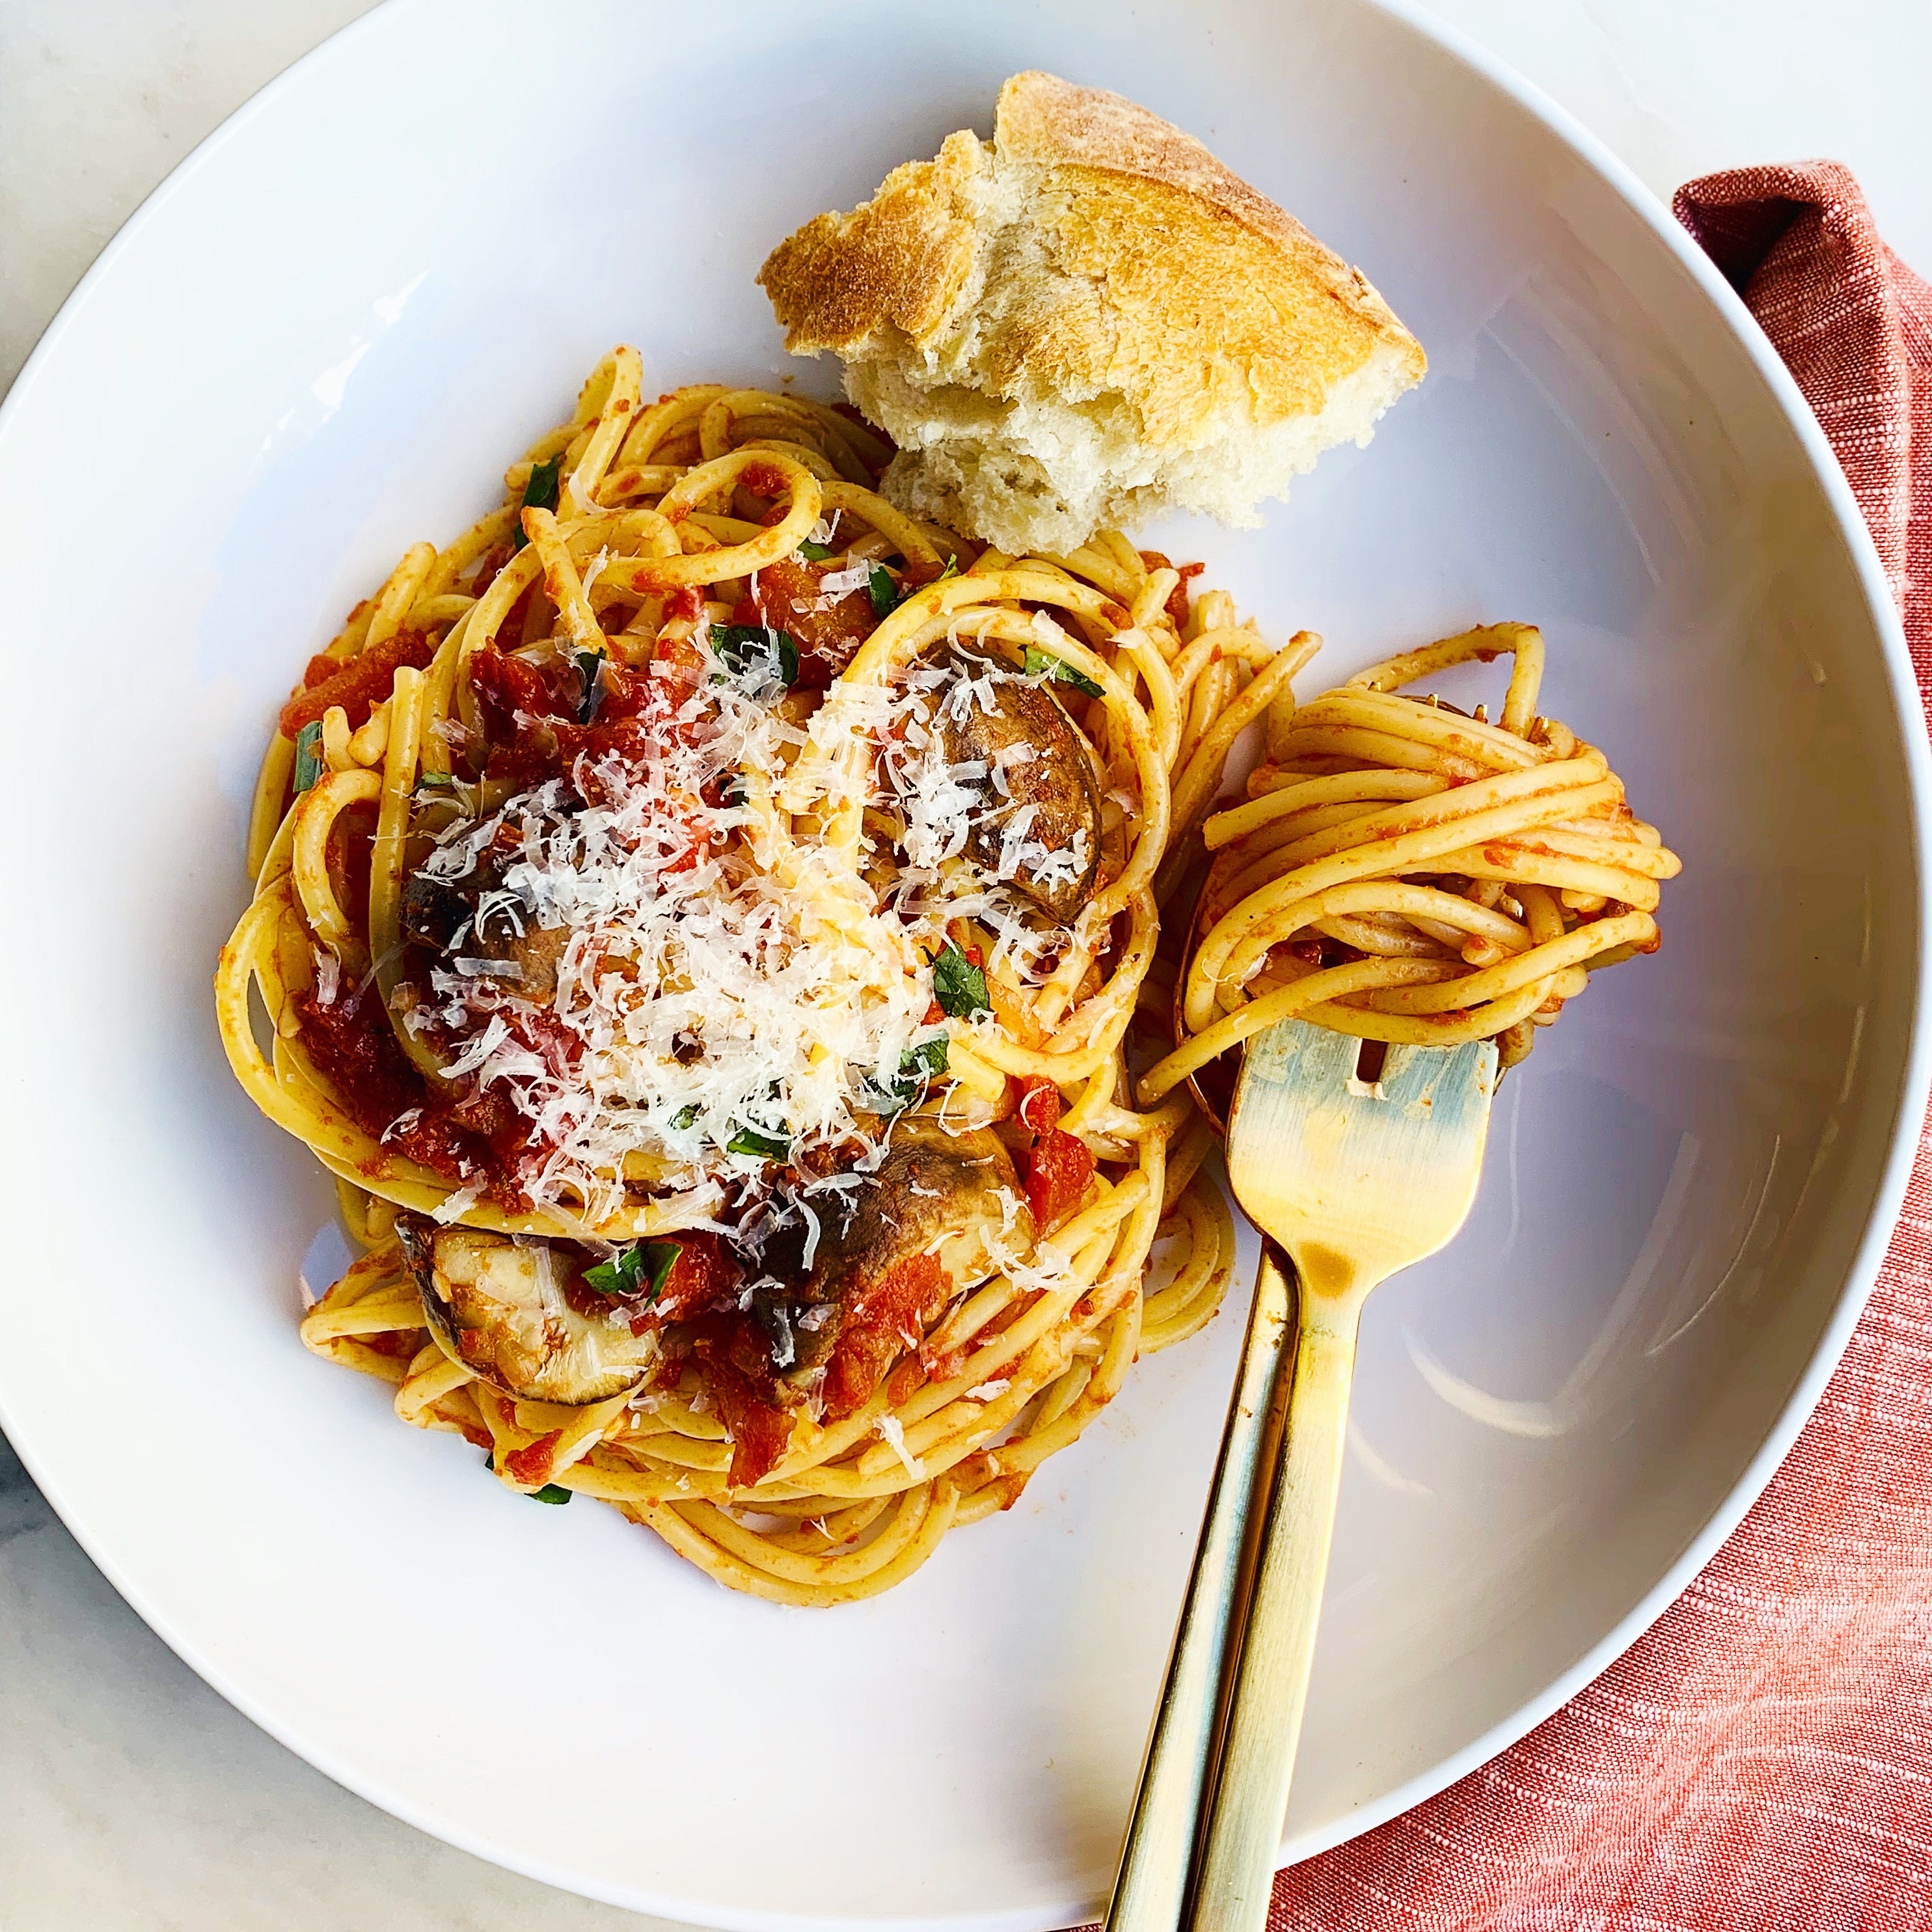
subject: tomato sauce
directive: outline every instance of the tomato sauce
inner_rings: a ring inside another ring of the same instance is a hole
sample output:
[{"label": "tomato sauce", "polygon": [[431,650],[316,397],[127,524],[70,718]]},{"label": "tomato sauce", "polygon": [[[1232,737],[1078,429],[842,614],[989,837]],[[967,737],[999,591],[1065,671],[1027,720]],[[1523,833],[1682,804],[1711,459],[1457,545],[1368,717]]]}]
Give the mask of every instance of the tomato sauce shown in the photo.
[{"label": "tomato sauce", "polygon": [[754,1484],[780,1461],[790,1443],[793,1414],[778,1401],[766,1338],[752,1317],[734,1308],[700,1317],[680,1340],[699,1368],[705,1388],[731,1438],[733,1453],[728,1479],[734,1486]]},{"label": "tomato sauce", "polygon": [[1190,613],[1190,580],[1204,572],[1204,563],[1198,562],[1177,566],[1164,554],[1152,550],[1143,550],[1137,553],[1149,572],[1168,568],[1177,568],[1180,580],[1169,594],[1164,607],[1178,633],[1184,634]]},{"label": "tomato sauce", "polygon": [[[372,987],[363,992],[344,992],[326,1005],[310,995],[299,995],[296,1001],[300,1040],[315,1066],[357,1125],[403,1156],[454,1182],[486,1166],[488,1143],[464,1129],[428,1097],[421,1076],[403,1053],[386,1020]],[[391,1132],[394,1123],[416,1108],[421,1117],[400,1131]]]},{"label": "tomato sauce", "polygon": [[[503,625],[504,646],[485,644],[470,660],[483,730],[459,757],[471,775],[507,780],[519,789],[562,776],[596,803],[610,759],[633,770],[662,752],[674,710],[708,676],[709,659],[690,638],[659,636],[651,664],[634,670],[608,656],[599,666],[595,715],[587,724],[583,676],[568,654],[523,657],[512,648],[522,624],[514,611]],[[405,1054],[374,986],[344,988],[331,1003],[300,996],[296,1012],[304,1048],[351,1118],[390,1150],[456,1184],[487,1177],[489,1198],[514,1210],[527,1210],[538,1168],[550,1150],[501,1090],[427,1078]],[[613,1298],[584,1279],[595,1257],[566,1246],[565,1300],[588,1319],[621,1312],[634,1334],[664,1331],[668,1381],[694,1370],[731,1438],[730,1484],[749,1487],[778,1465],[788,1450],[804,1392],[781,1381],[770,1334],[755,1314],[736,1305],[746,1264],[728,1234],[707,1229],[671,1235],[680,1250],[657,1294]],[[850,1286],[814,1390],[815,1412],[834,1421],[860,1411],[894,1369],[916,1380],[919,1342],[952,1292],[936,1256],[926,1253]],[[800,687],[822,689],[841,673],[879,622],[868,589],[821,602],[826,567],[790,558],[761,572],[732,620],[788,631],[800,651]],[[403,664],[427,664],[433,647],[419,633],[406,633],[346,665],[319,658],[283,720],[292,732],[338,703],[358,725]],[[1047,1082],[1025,1117],[1036,1135],[1028,1194],[1049,1202],[1083,1192],[1093,1168],[1081,1143],[1058,1131],[1058,1090]],[[332,879],[345,907],[367,905],[373,814],[349,812],[339,819],[328,853]],[[582,1048],[574,1032],[545,1006],[509,1000],[494,1010],[518,1042],[563,1072]],[[530,1487],[549,1479],[557,1438],[550,1436],[503,1458],[506,1472]],[[665,595],[665,620],[701,622],[702,594],[687,586]],[[472,587],[481,593],[513,554],[502,544],[481,561]],[[418,934],[404,978],[424,983],[433,940]],[[782,494],[783,478],[752,470],[742,480],[754,494]],[[676,865],[696,864],[706,850],[694,800],[692,850]],[[440,1049],[456,1045],[432,1023],[424,1036]],[[1066,1142],[1086,1167],[1076,1174],[1055,1142]],[[896,587],[933,572],[892,572]]]}]

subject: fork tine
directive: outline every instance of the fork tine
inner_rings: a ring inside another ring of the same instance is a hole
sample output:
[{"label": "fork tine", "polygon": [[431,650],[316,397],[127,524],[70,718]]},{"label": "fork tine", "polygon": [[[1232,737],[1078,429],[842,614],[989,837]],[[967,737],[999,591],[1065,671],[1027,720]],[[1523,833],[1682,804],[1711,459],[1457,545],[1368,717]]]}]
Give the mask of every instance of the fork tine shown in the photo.
[{"label": "fork tine", "polygon": [[1282,1022],[1251,1042],[1229,1120],[1227,1159],[1230,1184],[1244,1211],[1294,1256],[1309,1294],[1319,1298],[1366,1287],[1440,1248],[1465,1219],[1476,1187],[1497,1073],[1497,1048],[1486,1040],[1451,1048],[1391,1046],[1374,1084],[1354,1077],[1360,1041],[1298,1020]]}]

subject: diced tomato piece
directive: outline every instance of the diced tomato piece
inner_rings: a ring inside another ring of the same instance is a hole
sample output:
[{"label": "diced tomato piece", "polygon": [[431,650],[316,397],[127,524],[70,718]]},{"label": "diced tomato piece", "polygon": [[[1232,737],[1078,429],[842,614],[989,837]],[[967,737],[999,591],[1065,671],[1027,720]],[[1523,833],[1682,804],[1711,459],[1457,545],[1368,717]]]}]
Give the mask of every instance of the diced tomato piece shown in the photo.
[{"label": "diced tomato piece", "polygon": [[848,1417],[865,1405],[898,1356],[920,1342],[927,1325],[948,1298],[951,1286],[934,1254],[920,1254],[898,1264],[877,1281],[862,1282],[849,1298],[837,1340],[827,1360],[823,1391],[826,1418],[836,1420]]},{"label": "diced tomato piece", "polygon": [[1056,1126],[1061,1112],[1061,1099],[1056,1084],[1041,1076],[1029,1076],[1023,1083],[1017,1111],[1022,1124],[1036,1135],[1048,1132]]},{"label": "diced tomato piece", "polygon": [[[284,706],[278,722],[282,735],[294,739],[308,724],[319,722],[329,709],[340,706],[346,713],[352,731],[366,722],[374,704],[390,696],[396,670],[404,666],[422,668],[431,662],[437,646],[425,632],[406,629],[346,663],[318,682],[309,683]],[[316,661],[312,661],[308,672],[314,672]]]},{"label": "diced tomato piece", "polygon": [[[373,989],[359,996],[346,992],[326,1005],[306,994],[297,998],[301,1042],[320,1074],[356,1124],[401,1155],[454,1180],[488,1150],[428,1100],[421,1076],[404,1057]],[[400,1133],[392,1131],[394,1121],[417,1109],[420,1117]]]},{"label": "diced tomato piece", "polygon": [[473,654],[468,668],[472,686],[481,699],[492,737],[510,738],[517,732],[516,714],[575,722],[578,707],[574,701],[566,701],[557,683],[544,670],[526,659],[506,655],[493,645],[486,645]]},{"label": "diced tomato piece", "polygon": [[[682,1319],[702,1313],[736,1286],[740,1270],[718,1234],[700,1230],[675,1234],[681,1251],[656,1299],[644,1311],[664,1322]],[[634,1320],[633,1332],[642,1332]]]},{"label": "diced tomato piece", "polygon": [[554,1467],[555,1453],[562,1434],[560,1430],[542,1435],[523,1449],[507,1452],[502,1458],[502,1468],[518,1484],[534,1487],[548,1482]]},{"label": "diced tomato piece", "polygon": [[1057,1128],[1038,1139],[1032,1150],[1025,1188],[1036,1226],[1044,1228],[1056,1224],[1082,1198],[1093,1178],[1095,1162],[1091,1152],[1078,1137]]},{"label": "diced tomato piece", "polygon": [[792,1418],[789,1412],[765,1398],[750,1378],[727,1362],[713,1360],[706,1365],[706,1386],[732,1438],[732,1458],[727,1480],[734,1486],[748,1486],[758,1482],[781,1461],[791,1439]]},{"label": "diced tomato piece", "polygon": [[1058,1128],[1062,1104],[1058,1088],[1050,1081],[1036,1076],[1024,1082],[1018,1111],[1020,1120],[1036,1136],[1028,1160],[1025,1186],[1036,1224],[1043,1229],[1059,1222],[1084,1194],[1095,1172],[1093,1154],[1081,1139]]},{"label": "diced tomato piece", "polygon": [[800,663],[796,688],[824,689],[840,674],[879,621],[868,590],[845,592],[824,610],[814,608],[824,594],[821,586],[826,567],[795,558],[787,558],[758,572],[753,590],[733,612],[734,622],[781,628],[790,634],[798,645]]}]

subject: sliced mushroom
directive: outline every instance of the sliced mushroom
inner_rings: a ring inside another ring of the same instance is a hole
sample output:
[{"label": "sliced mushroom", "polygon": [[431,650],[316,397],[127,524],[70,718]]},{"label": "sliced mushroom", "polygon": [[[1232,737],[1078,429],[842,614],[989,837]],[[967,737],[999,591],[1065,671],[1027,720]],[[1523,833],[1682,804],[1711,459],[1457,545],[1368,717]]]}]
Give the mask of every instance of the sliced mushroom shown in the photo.
[{"label": "sliced mushroom", "polygon": [[444,1353],[483,1381],[512,1397],[578,1407],[602,1400],[636,1386],[657,1365],[660,1346],[656,1330],[635,1336],[628,1322],[614,1323],[578,1312],[566,1300],[566,1288],[579,1265],[573,1250],[544,1242],[517,1242],[502,1235],[458,1227],[439,1228],[414,1217],[398,1217],[397,1232],[422,1297],[428,1324]]},{"label": "sliced mushroom", "polygon": [[[988,679],[982,662],[962,657],[961,666],[994,700],[992,710],[976,702],[962,720],[950,704],[941,707],[941,743],[949,763],[980,762],[1000,772],[1002,782],[983,782],[984,808],[969,832],[968,848],[981,865],[1000,874],[1063,926],[1071,924],[1094,890],[1102,847],[1101,803],[1093,767],[1076,728],[1048,686],[997,671]],[[1033,809],[1012,870],[1001,873],[1003,839],[1017,815],[1029,806]]]},{"label": "sliced mushroom", "polygon": [[434,950],[501,964],[505,990],[536,1004],[548,1004],[555,996],[559,965],[573,935],[567,926],[541,926],[526,912],[518,914],[495,904],[478,914],[479,903],[499,886],[493,874],[481,869],[458,884],[416,872],[405,882],[401,904],[402,924],[406,937]]},{"label": "sliced mushroom", "polygon": [[825,1412],[834,1420],[862,1406],[887,1369],[955,1294],[986,1280],[1006,1242],[1023,1248],[1032,1238],[1032,1220],[1006,1149],[989,1130],[952,1135],[928,1123],[906,1122],[897,1129],[885,1161],[852,1190],[818,1197],[821,1231],[810,1272],[796,1288],[759,1290],[752,1304],[772,1342],[774,1366],[794,1386],[821,1373]]},{"label": "sliced mushroom", "polygon": [[1031,1219],[1010,1155],[998,1137],[988,1128],[952,1134],[932,1123],[908,1120],[896,1127],[886,1159],[854,1190],[849,1216],[828,1204],[809,1281],[810,1293],[818,1301],[839,1301],[858,1282],[882,1279],[905,1259],[930,1252],[956,1288],[976,1286],[992,1272],[1003,1231],[1022,1250],[1032,1238]]}]

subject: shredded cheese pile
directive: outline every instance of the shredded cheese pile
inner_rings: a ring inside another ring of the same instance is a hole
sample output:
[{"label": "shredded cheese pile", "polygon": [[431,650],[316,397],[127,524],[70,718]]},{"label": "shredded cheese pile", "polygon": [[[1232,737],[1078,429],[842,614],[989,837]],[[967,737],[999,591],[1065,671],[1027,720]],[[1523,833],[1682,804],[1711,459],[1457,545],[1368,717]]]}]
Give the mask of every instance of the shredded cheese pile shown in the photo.
[{"label": "shredded cheese pile", "polygon": [[507,1097],[545,1153],[523,1184],[542,1205],[577,1200],[592,1220],[618,1208],[626,1174],[702,1190],[715,1204],[728,1182],[756,1185],[775,1153],[861,1143],[875,1160],[884,1148],[879,1114],[913,1048],[930,1036],[931,972],[910,935],[893,922],[867,919],[859,932],[826,916],[827,903],[872,904],[870,892],[822,840],[796,849],[789,865],[768,870],[754,861],[756,815],[745,802],[707,803],[744,772],[776,772],[804,736],[774,707],[775,687],[746,683],[710,652],[713,676],[694,689],[660,676],[644,716],[655,751],[643,760],[579,759],[571,785],[556,778],[443,829],[422,874],[458,886],[492,853],[502,884],[478,898],[476,918],[491,929],[567,928],[554,1000],[539,1006],[518,992],[513,967],[461,955],[460,937],[409,1022],[421,1033],[434,1024],[461,1045],[446,1071]]}]

